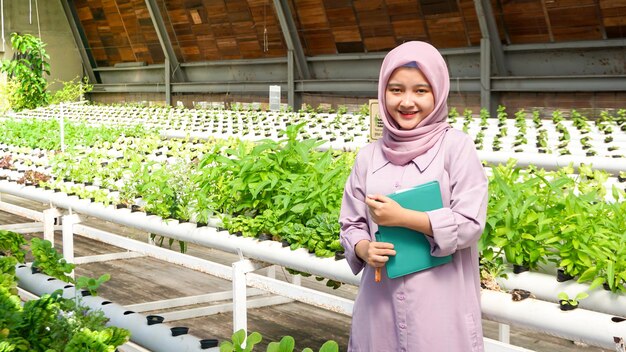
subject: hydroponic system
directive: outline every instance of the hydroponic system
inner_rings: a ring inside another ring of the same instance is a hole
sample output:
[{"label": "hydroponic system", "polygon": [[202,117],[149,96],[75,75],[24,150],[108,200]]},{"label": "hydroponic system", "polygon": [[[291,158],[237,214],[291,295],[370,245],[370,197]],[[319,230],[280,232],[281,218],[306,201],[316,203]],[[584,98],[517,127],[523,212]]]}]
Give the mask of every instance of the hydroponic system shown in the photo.
[{"label": "hydroponic system", "polygon": [[[338,237],[338,214],[344,183],[354,160],[355,151],[369,141],[369,117],[342,109],[333,112],[301,111],[259,111],[254,105],[231,110],[75,104],[62,104],[11,114],[0,121],[0,193],[43,203],[51,208],[41,212],[0,201],[0,209],[32,219],[41,225],[31,225],[54,243],[53,230],[63,232],[63,256],[74,264],[73,238],[76,234],[233,281],[234,330],[246,329],[246,308],[297,300],[350,316],[353,301],[300,286],[297,279],[292,283],[250,272],[262,267],[275,265],[325,278],[329,286],[360,284],[343,259]],[[494,118],[484,111],[450,112],[449,123],[473,137],[491,183],[487,225],[480,243],[481,256],[483,317],[501,323],[501,341],[486,340],[487,351],[521,351],[525,349],[508,344],[507,325],[518,326],[612,350],[626,335],[626,221],[626,110],[602,112],[599,118],[590,119],[575,111],[556,111],[547,117],[534,110],[509,112],[502,106]],[[190,351],[208,347],[197,337],[154,331],[167,327],[144,323],[140,307],[122,307],[99,298],[86,298],[90,305],[102,308],[113,324],[131,330],[131,341],[155,351]],[[170,250],[81,224],[81,216],[93,217],[179,241],[239,254],[239,260],[230,267]],[[39,295],[69,288],[18,265],[19,287]],[[513,302],[509,291],[515,288],[530,291],[533,296]],[[164,313],[166,321],[210,312]],[[578,308],[568,312],[559,309],[559,301],[573,301]],[[271,292],[271,297],[254,298],[260,292]],[[27,227],[0,227],[25,232]]]}]

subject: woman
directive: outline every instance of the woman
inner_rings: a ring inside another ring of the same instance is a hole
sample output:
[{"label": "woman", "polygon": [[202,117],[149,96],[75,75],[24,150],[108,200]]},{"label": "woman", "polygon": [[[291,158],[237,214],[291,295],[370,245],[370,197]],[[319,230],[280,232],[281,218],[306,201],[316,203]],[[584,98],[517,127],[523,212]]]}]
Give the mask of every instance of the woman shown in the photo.
[{"label": "woman", "polygon": [[[424,42],[408,42],[394,49],[384,59],[380,72],[378,95],[381,118],[384,124],[383,138],[364,147],[358,154],[351,174],[345,187],[340,217],[342,242],[349,265],[355,274],[363,270],[359,292],[354,305],[349,351],[360,352],[406,351],[433,352],[470,352],[483,351],[477,242],[484,228],[487,203],[487,180],[472,140],[462,132],[451,128],[446,121],[448,111],[449,75],[444,59],[434,47]],[[395,254],[392,244],[373,241],[378,225],[407,227],[422,233],[431,244],[431,254],[435,256],[452,255],[452,262],[394,279],[387,278],[384,266],[390,256]],[[405,209],[385,195],[434,180],[439,182],[444,207],[436,210],[421,212]],[[382,268],[382,280],[375,282],[375,268]]]}]

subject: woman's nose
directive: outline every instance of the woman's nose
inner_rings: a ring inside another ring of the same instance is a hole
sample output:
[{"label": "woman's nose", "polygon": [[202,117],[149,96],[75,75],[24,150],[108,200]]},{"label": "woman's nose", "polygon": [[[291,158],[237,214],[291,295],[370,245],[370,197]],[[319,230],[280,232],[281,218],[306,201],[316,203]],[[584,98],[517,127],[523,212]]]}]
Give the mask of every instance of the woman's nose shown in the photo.
[{"label": "woman's nose", "polygon": [[414,105],[414,102],[411,95],[409,94],[404,94],[402,97],[401,104],[403,106],[405,106],[409,107]]}]

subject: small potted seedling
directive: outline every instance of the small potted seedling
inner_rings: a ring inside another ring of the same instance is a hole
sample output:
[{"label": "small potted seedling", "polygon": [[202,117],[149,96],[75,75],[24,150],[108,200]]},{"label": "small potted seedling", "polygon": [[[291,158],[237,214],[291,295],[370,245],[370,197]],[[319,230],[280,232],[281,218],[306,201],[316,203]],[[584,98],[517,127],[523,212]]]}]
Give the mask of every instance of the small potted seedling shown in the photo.
[{"label": "small potted seedling", "polygon": [[621,171],[619,172],[618,181],[621,182],[626,182],[626,171]]},{"label": "small potted seedling", "polygon": [[574,298],[570,298],[565,292],[561,292],[558,294],[560,310],[567,311],[575,309],[579,306],[579,301],[588,297],[588,293],[584,292],[578,293]]}]

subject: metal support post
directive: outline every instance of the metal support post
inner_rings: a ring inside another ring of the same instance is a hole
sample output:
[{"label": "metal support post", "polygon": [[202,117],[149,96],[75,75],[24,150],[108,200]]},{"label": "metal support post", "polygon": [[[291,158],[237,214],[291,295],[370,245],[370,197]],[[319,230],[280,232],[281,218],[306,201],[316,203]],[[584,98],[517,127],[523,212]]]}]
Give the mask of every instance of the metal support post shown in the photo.
[{"label": "metal support post", "polygon": [[294,55],[293,50],[288,50],[288,62],[287,67],[288,73],[287,71],[288,81],[288,104],[294,111],[298,111],[300,107],[296,107],[295,96],[295,85],[294,78],[295,74],[294,72],[295,68],[294,59]]},{"label": "metal support post", "polygon": [[246,280],[247,282],[246,274],[262,267],[258,262],[254,263],[250,260],[244,258],[241,250],[238,250],[240,260],[232,264],[233,273],[232,277],[233,297],[233,332],[243,329],[246,333],[247,337],[247,305]]},{"label": "metal support post", "polygon": [[498,326],[498,337],[499,341],[508,344],[510,344],[510,325],[506,324],[499,323]]},{"label": "metal support post", "polygon": [[[73,228],[74,224],[80,223],[81,221],[77,213],[63,216],[62,221],[62,233],[63,255],[67,263],[74,263],[74,251],[73,234],[74,236]],[[74,277],[74,271],[68,276]]]},{"label": "metal support post", "polygon": [[56,208],[52,207],[43,211],[43,236],[44,240],[49,240],[54,248],[54,240],[55,220],[61,216],[60,211]]},{"label": "metal support post", "polygon": [[64,120],[64,110],[65,104],[60,102],[59,106],[60,112],[59,118],[60,134],[60,146],[61,152],[65,152],[65,141]]},{"label": "metal support post", "polygon": [[481,69],[480,81],[481,91],[480,89],[481,99],[481,107],[487,109],[489,112],[491,117],[495,117],[497,113],[497,109],[494,109],[492,105],[491,76],[491,54],[490,43],[489,39],[483,38],[481,40],[480,70]]},{"label": "metal support post", "polygon": [[170,60],[166,55],[165,60],[164,70],[165,88],[165,101],[167,106],[172,106],[171,101],[171,89],[172,91],[171,82],[171,73]]}]

